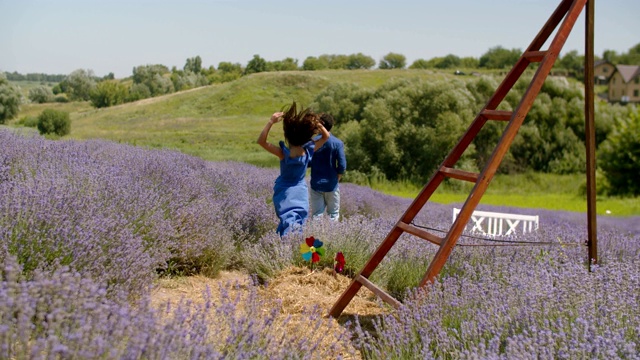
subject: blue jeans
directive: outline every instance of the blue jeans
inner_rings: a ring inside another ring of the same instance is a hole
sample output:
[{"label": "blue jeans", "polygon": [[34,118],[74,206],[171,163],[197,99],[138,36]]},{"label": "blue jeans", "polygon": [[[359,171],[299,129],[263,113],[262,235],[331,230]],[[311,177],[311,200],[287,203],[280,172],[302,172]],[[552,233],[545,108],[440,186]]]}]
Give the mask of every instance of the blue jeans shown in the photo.
[{"label": "blue jeans", "polygon": [[310,201],[311,213],[313,217],[322,216],[326,211],[329,216],[331,220],[339,220],[340,202],[340,191],[338,186],[335,191],[329,192],[322,192],[314,190],[310,188]]}]

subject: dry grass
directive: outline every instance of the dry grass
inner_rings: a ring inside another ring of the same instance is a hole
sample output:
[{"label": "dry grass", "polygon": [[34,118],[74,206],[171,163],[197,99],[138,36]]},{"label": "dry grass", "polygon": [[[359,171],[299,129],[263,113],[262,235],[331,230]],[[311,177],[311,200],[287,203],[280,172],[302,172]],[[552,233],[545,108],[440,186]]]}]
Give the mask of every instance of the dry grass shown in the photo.
[{"label": "dry grass", "polygon": [[[317,336],[328,336],[323,341],[339,345],[335,355],[357,359],[361,358],[358,352],[349,341],[345,323],[353,319],[356,314],[363,322],[386,312],[390,309],[364,286],[353,299],[338,319],[328,318],[327,315],[330,309],[350,283],[351,279],[340,274],[336,274],[330,269],[312,271],[308,268],[292,267],[285,270],[258,291],[259,299],[270,306],[280,306],[280,320],[285,328],[285,332],[298,334],[311,339]],[[211,298],[215,300],[219,298],[222,286],[232,298],[246,298],[252,288],[250,276],[241,272],[227,272],[223,271],[215,279],[202,276],[181,277],[159,280],[158,285],[152,294],[152,303],[157,307],[162,307],[168,303],[177,304],[186,299],[196,306],[204,303],[206,290],[211,293]],[[304,323],[310,313],[327,317],[320,330]],[[219,323],[216,319],[212,319],[212,323]],[[306,330],[309,334],[299,334]]]}]

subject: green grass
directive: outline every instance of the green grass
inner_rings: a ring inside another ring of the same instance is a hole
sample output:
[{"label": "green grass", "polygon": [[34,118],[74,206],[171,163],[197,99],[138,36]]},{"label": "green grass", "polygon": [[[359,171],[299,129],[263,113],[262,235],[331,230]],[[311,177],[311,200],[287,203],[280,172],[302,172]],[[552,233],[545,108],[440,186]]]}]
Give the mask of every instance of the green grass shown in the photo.
[{"label": "green grass", "polygon": [[[481,200],[479,204],[503,206],[584,212],[587,212],[587,200],[581,189],[585,186],[587,176],[583,174],[563,175],[530,173],[528,174],[506,175],[496,175]],[[640,198],[598,197],[596,199],[596,212],[601,215],[622,216],[640,215]],[[472,188],[471,183],[464,187],[455,188],[449,184],[442,184],[431,197],[430,201],[445,204],[461,204],[465,202]],[[394,182],[378,181],[371,184],[372,188],[381,192],[405,198],[415,198],[426,184],[418,185],[402,182]]]},{"label": "green grass", "polygon": [[75,116],[84,112],[93,110],[94,109],[89,102],[70,102],[66,103],[57,103],[31,104],[24,104],[20,106],[20,111],[17,120],[28,116],[32,117],[36,117],[40,115],[44,109],[53,109],[70,113],[70,115]]},{"label": "green grass", "polygon": [[[321,71],[307,72],[301,71],[260,73],[241,78],[233,82],[209,86],[105,109],[82,109],[77,113],[72,113],[72,132],[69,137],[77,139],[100,138],[152,148],[166,148],[173,149],[211,161],[224,161],[229,160],[245,162],[259,166],[278,166],[273,157],[255,144],[258,135],[271,114],[294,100],[303,105],[309,105],[318,93],[334,82],[354,83],[366,88],[375,88],[392,78],[409,78],[422,77],[426,79],[454,77],[450,75],[421,70],[375,71],[345,71]],[[271,132],[270,141],[275,142],[283,138],[281,125],[276,125]]]},{"label": "green grass", "polygon": [[[265,167],[278,167],[276,159],[255,144],[257,137],[272,113],[295,100],[302,105],[309,105],[317,94],[333,83],[353,83],[365,88],[376,88],[393,78],[421,78],[427,80],[450,79],[472,79],[472,76],[454,76],[453,71],[411,70],[327,70],[256,73],[229,83],[213,85],[104,109],[95,109],[87,102],[32,104],[22,106],[18,119],[28,116],[38,116],[46,107],[69,112],[72,120],[70,139],[91,139],[98,138],[150,148],[164,148],[173,149],[211,161],[239,161]],[[497,175],[482,198],[481,204],[578,211],[586,211],[586,197],[580,195],[579,188],[585,181],[584,175],[561,176],[545,174],[525,174],[516,176]],[[640,215],[639,199],[597,198],[597,212],[603,215],[607,209],[614,215]],[[471,190],[470,184],[454,187],[447,184],[435,192],[430,200],[441,203],[463,203]],[[384,193],[414,199],[424,184],[373,182],[371,187]],[[270,133],[270,141],[275,142],[283,138],[282,127],[278,123]]]}]

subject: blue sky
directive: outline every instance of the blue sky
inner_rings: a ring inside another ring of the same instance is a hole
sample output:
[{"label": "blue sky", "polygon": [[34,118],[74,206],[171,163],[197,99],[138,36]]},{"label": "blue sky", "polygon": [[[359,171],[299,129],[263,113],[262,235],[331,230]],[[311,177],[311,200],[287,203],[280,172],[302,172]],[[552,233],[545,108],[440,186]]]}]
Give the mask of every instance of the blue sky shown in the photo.
[{"label": "blue sky", "polygon": [[[478,57],[497,45],[510,49],[525,49],[558,5],[560,0],[398,0],[392,1],[366,0],[327,0],[323,1],[287,0],[115,0],[105,1],[83,0],[0,0],[0,71],[27,73],[67,74],[77,69],[91,69],[98,77],[113,72],[117,78],[131,76],[133,67],[148,64],[160,64],[182,68],[188,58],[199,55],[206,67],[226,61],[245,65],[256,53],[268,61],[296,58],[301,66],[306,57],[327,54],[348,54],[363,53],[378,61],[389,52],[404,54],[409,64],[418,59],[428,59],[449,54]],[[595,52],[599,57],[605,49],[626,52],[640,41],[640,0],[596,0],[595,5]],[[562,52],[573,50],[584,53],[584,13],[579,19]]]}]

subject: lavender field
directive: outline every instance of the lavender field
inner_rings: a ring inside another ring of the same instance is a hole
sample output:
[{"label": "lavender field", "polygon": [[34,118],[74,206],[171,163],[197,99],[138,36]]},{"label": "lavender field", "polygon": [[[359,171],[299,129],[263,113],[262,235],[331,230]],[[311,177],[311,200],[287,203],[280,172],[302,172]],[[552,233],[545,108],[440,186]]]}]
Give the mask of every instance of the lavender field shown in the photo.
[{"label": "lavender field", "polygon": [[[53,141],[0,129],[0,359],[558,359],[640,359],[640,218],[598,217],[599,263],[588,273],[586,261],[586,214],[484,206],[483,210],[540,214],[540,230],[517,237],[519,241],[553,243],[535,246],[464,246],[487,242],[463,235],[433,287],[415,289],[437,249],[430,243],[404,234],[370,278],[404,303],[397,312],[382,305],[380,314],[361,314],[348,306],[341,319],[326,318],[326,304],[307,307],[294,317],[282,310],[282,299],[268,295],[281,273],[305,266],[298,249],[305,235],[322,239],[327,253],[316,266],[319,274],[332,267],[334,254],[341,250],[346,258],[345,272],[337,277],[344,285],[357,273],[411,202],[348,183],[342,185],[343,218],[338,224],[322,220],[309,222],[301,236],[278,238],[271,194],[277,170],[230,162],[209,162],[173,151],[150,150],[104,141]],[[197,275],[215,278],[222,270],[244,273],[249,281],[202,290],[202,301],[158,304],[151,299],[159,279]],[[414,222],[436,229],[449,229],[453,205],[427,204]]]}]

